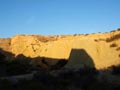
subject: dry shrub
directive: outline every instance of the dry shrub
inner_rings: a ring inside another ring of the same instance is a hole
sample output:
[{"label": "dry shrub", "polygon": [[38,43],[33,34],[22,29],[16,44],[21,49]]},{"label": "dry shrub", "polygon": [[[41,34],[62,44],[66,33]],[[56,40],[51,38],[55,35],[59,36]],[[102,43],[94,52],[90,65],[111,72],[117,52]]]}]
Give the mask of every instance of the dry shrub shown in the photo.
[{"label": "dry shrub", "polygon": [[119,47],[115,50],[119,51],[120,49],[120,47]]},{"label": "dry shrub", "polygon": [[111,47],[117,47],[117,45],[118,44],[114,43],[109,46]]}]

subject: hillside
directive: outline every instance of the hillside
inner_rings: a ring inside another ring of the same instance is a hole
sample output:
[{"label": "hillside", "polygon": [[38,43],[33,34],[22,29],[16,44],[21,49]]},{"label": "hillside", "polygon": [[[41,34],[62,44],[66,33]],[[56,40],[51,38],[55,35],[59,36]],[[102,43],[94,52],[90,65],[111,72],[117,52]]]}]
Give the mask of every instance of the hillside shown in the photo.
[{"label": "hillside", "polygon": [[[52,59],[54,59],[54,62],[51,63],[51,65],[54,65],[57,61],[61,59],[68,60],[68,63],[64,66],[67,68],[75,68],[87,66],[94,67],[98,69],[105,68],[106,68],[112,65],[116,65],[120,64],[120,30],[117,30],[112,32],[106,33],[89,34],[73,35],[62,35],[50,36],[32,35],[18,35],[11,37],[13,38],[6,39],[4,38],[0,39],[0,48],[5,51],[9,52],[17,56],[21,54],[27,57],[34,58],[38,57],[42,57]],[[50,62],[49,60],[48,62]]]}]

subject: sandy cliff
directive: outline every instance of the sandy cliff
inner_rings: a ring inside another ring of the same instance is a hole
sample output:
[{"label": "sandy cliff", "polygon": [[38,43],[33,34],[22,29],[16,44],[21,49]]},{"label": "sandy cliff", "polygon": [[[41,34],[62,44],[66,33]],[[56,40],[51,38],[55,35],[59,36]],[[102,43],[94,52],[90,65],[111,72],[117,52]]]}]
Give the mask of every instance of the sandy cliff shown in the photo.
[{"label": "sandy cliff", "polygon": [[[10,39],[5,39],[7,40],[0,39],[0,46],[3,50],[12,52],[16,56],[20,54],[22,54],[28,57],[34,58],[35,57],[43,57],[59,59],[64,59],[69,60],[69,62],[65,67],[69,68],[74,67],[79,67],[79,65],[83,65],[84,64],[83,61],[89,65],[91,60],[94,65],[97,69],[109,67],[109,66],[114,65],[120,64],[120,31],[118,30],[113,32],[101,34],[101,33],[96,34],[76,35],[63,35],[49,36],[31,35],[17,35],[13,37]],[[89,60],[87,63],[87,59]],[[78,62],[81,61],[83,62]],[[77,63],[76,61],[77,59]],[[79,64],[80,63],[82,64]]]}]

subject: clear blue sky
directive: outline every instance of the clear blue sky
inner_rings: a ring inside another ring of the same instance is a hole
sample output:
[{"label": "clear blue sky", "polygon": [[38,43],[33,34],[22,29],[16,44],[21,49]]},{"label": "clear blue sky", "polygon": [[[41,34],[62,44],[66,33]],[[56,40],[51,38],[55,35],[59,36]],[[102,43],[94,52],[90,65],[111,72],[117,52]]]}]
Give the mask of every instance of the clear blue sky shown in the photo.
[{"label": "clear blue sky", "polygon": [[89,33],[104,32],[108,32],[115,29],[120,28],[120,0],[0,0],[0,37],[10,37],[15,35],[16,34],[39,34],[46,35],[65,34],[74,34]]}]

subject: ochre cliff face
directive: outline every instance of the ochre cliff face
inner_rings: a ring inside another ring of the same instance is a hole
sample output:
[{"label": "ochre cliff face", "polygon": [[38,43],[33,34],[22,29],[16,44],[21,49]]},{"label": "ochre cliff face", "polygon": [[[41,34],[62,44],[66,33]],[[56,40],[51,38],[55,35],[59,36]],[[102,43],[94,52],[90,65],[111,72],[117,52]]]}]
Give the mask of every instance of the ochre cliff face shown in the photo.
[{"label": "ochre cliff face", "polygon": [[0,48],[1,48],[6,51],[11,51],[11,39],[9,38],[0,38]]},{"label": "ochre cliff face", "polygon": [[[12,53],[16,56],[20,54],[22,54],[28,57],[34,58],[35,57],[45,57],[49,58],[64,59],[72,61],[70,62],[74,64],[75,59],[76,60],[81,60],[86,59],[85,57],[89,56],[89,57],[92,61],[97,69],[106,68],[112,65],[116,65],[120,64],[120,31],[117,31],[113,32],[101,34],[101,33],[96,34],[82,35],[73,35],[55,36],[48,36],[30,35],[17,35],[11,38],[9,44],[10,42],[9,46],[7,43],[6,47],[1,45],[0,47],[4,49],[5,50],[9,50],[4,48],[9,48]],[[73,66],[77,67],[79,66],[79,63],[78,62],[76,65]],[[0,40],[0,45],[1,43],[1,42],[4,43],[4,39],[3,41]],[[69,63],[67,67],[72,67]],[[76,54],[75,53],[75,49],[77,53],[78,51],[78,55]],[[72,58],[71,52],[72,53],[74,53]],[[83,51],[83,55],[82,53]]]}]

